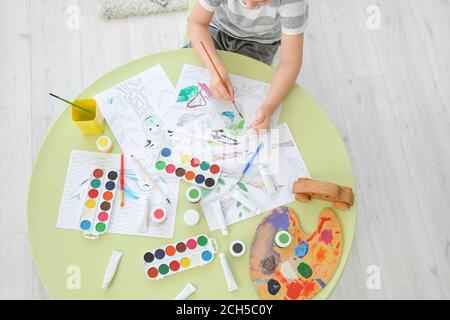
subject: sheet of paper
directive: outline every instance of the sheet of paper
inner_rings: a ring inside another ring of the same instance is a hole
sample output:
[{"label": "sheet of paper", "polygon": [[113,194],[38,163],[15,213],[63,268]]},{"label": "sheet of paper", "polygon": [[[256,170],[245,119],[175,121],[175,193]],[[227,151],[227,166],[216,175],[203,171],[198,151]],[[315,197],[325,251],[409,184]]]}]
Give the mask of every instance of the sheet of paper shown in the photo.
[{"label": "sheet of paper", "polygon": [[[230,75],[235,94],[235,101],[239,110],[245,118],[245,123],[240,117],[232,103],[216,100],[212,95],[208,87],[212,78],[207,69],[187,64],[182,69],[177,86],[176,94],[169,105],[165,108],[163,117],[166,121],[166,125],[173,130],[186,133],[212,141],[216,141],[227,144],[240,144],[240,139],[246,132],[248,127],[252,124],[256,117],[256,111],[264,102],[271,85],[262,82],[234,75]],[[271,118],[271,126],[275,127],[278,122],[280,111],[280,107]]]},{"label": "sheet of paper", "polygon": [[[80,219],[89,186],[89,181],[91,173],[97,168],[101,168],[106,171],[113,170],[120,171],[120,154],[107,154],[83,151],[73,150],[70,158],[57,224],[57,228],[72,229],[79,229],[82,237],[82,232],[79,227]],[[140,186],[139,180],[134,171],[129,165],[131,159],[125,158],[125,208],[120,208],[120,196],[116,196],[111,213],[111,221],[107,232],[130,235],[135,235],[153,237],[172,238],[174,229],[175,221],[176,204],[178,193],[169,192],[171,185],[164,177],[158,178],[156,182],[161,188],[165,192],[169,195],[169,200],[175,205],[172,210],[168,210],[169,214],[167,220],[162,224],[155,224],[149,221],[149,232],[145,234],[139,233],[139,227],[144,209],[144,202],[143,191]],[[154,189],[149,189],[149,194],[150,208],[161,206],[168,206],[162,194]]]},{"label": "sheet of paper", "polygon": [[[145,167],[149,174],[155,179],[164,180],[167,184],[167,196],[175,199],[172,204],[176,209],[179,182],[176,178],[159,176],[154,165],[162,148],[174,148],[175,144],[172,138],[173,133],[166,130],[161,115],[175,93],[173,86],[160,65],[156,65],[141,73],[126,80],[96,95],[95,98],[107,122],[120,146],[126,155],[133,155],[138,162]],[[172,229],[164,232],[166,237],[173,234],[174,225],[170,225]],[[138,175],[139,182],[144,180]]]},{"label": "sheet of paper", "polygon": [[[267,211],[294,201],[295,197],[292,193],[292,184],[301,177],[310,177],[309,172],[287,124],[282,124],[269,133],[265,139],[259,137],[253,142],[246,143],[246,147],[241,149],[217,145],[213,148],[214,160],[222,165],[223,173],[218,186],[212,191],[203,190],[203,197],[201,205],[211,231],[218,229],[218,224],[211,206],[212,201],[220,200],[227,224],[230,225],[255,216],[256,214],[230,196],[230,190],[237,182],[248,160],[255,151],[258,143],[267,141],[258,157],[242,181],[235,187],[262,211]],[[264,164],[269,169],[273,183],[277,187],[277,192],[274,198],[269,197],[259,169],[258,163]],[[267,148],[268,144],[272,148]]]}]

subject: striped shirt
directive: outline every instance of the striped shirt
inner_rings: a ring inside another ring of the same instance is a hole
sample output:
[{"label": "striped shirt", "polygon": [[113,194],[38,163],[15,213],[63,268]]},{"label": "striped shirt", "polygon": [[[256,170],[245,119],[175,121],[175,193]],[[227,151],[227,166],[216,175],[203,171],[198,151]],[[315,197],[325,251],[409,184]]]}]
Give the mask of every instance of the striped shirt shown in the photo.
[{"label": "striped shirt", "polygon": [[270,3],[253,9],[246,8],[244,3],[239,0],[199,0],[199,2],[204,9],[210,12],[214,12],[210,25],[236,38],[263,43],[272,43],[280,40],[282,34],[291,35],[295,35],[303,33],[306,28],[308,20],[308,7],[307,0],[274,0]]}]

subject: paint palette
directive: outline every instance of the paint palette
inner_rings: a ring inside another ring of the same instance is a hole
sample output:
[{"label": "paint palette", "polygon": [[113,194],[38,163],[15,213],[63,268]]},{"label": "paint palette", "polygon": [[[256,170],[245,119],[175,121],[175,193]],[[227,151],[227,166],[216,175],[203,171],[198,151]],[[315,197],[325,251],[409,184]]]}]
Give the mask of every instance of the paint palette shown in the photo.
[{"label": "paint palette", "polygon": [[145,271],[148,278],[152,280],[157,280],[165,278],[167,276],[174,274],[210,263],[214,259],[214,255],[217,251],[217,245],[214,239],[210,238],[205,235],[197,235],[184,240],[145,252],[143,258]]},{"label": "paint palette", "polygon": [[85,238],[96,239],[100,235],[107,231],[111,218],[111,214],[117,188],[118,172],[114,170],[108,172],[101,168],[96,168],[92,173],[87,194],[83,208],[83,212],[80,221],[80,228],[84,233]]},{"label": "paint palette", "polygon": [[[339,263],[343,247],[343,237],[341,225],[335,212],[328,208],[323,210],[319,216],[317,229],[312,234],[307,234],[302,230],[295,213],[287,207],[281,207],[273,210],[271,214],[265,217],[258,226],[252,244],[250,252],[250,273],[256,292],[262,299],[271,300],[303,300],[310,299],[323,289],[332,278]],[[287,232],[291,237],[291,241],[282,241],[286,246],[282,248],[276,244],[277,236],[282,237],[281,231]]]},{"label": "paint palette", "polygon": [[168,148],[163,148],[161,151],[161,156],[155,165],[157,170],[184,180],[186,181],[208,189],[212,189],[217,185],[218,179],[221,173],[221,167],[218,165],[207,161],[203,161],[195,157],[185,154],[180,155],[178,159],[173,159],[175,158],[172,154],[172,150]]}]

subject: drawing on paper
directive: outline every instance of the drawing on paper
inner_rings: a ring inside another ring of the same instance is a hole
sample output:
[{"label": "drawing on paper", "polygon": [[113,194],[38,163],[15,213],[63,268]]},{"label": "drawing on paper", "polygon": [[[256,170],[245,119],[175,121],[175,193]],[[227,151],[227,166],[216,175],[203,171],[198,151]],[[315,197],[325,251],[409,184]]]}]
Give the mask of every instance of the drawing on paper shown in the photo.
[{"label": "drawing on paper", "polygon": [[[300,177],[309,177],[308,170],[287,124],[283,124],[277,127],[278,139],[274,139],[270,147],[271,151],[276,159],[267,160],[269,165],[276,165],[273,177],[274,183],[277,190],[277,196],[270,200],[266,193],[265,186],[257,164],[253,165],[241,181],[237,186],[241,192],[259,208],[263,211],[266,211],[294,201],[294,196],[291,191],[293,183]],[[236,150],[235,148],[223,148],[223,146],[213,146],[214,157],[214,161],[220,163],[223,169],[223,173],[221,178],[221,182],[215,189],[208,193],[203,195],[201,203],[210,230],[216,230],[218,227],[215,217],[210,205],[211,201],[217,199],[221,199],[221,201],[227,224],[233,224],[246,219],[253,217],[255,214],[240,203],[229,196],[230,189],[235,185],[241,174],[246,161],[254,150],[249,144],[249,147]],[[258,163],[263,160],[258,159]]]}]

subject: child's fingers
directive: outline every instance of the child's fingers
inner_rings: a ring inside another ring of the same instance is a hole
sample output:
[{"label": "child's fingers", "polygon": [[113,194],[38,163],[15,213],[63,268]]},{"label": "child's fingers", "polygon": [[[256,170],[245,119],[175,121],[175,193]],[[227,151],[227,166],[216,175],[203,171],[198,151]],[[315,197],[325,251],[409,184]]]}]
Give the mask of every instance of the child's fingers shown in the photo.
[{"label": "child's fingers", "polygon": [[232,100],[232,98],[228,92],[226,87],[223,85],[219,85],[221,86],[218,86],[217,90],[218,90],[220,94],[222,99],[225,100]]},{"label": "child's fingers", "polygon": [[229,80],[226,84],[228,90],[229,96],[230,94],[231,99],[234,99],[234,89],[230,81]]}]

